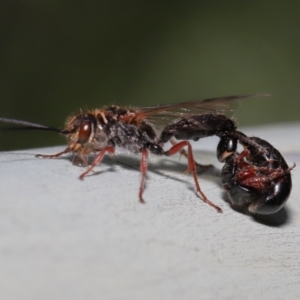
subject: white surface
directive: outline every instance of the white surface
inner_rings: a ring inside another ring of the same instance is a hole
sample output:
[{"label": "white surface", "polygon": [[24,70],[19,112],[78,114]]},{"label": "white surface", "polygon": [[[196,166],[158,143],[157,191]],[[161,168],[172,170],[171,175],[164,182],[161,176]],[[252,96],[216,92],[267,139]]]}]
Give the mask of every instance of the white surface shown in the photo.
[{"label": "white surface", "polygon": [[299,135],[300,123],[283,126],[245,129],[244,132],[250,135],[254,134],[271,142],[281,151],[290,165],[295,161],[298,165],[292,172],[294,186],[289,200],[284,208],[276,215],[258,218],[232,209],[226,201],[220,185],[218,174],[222,165],[216,162],[215,151],[218,139],[208,138],[194,144],[195,156],[200,163],[214,162],[218,170],[199,175],[201,187],[209,198],[223,209],[223,214],[219,214],[195,195],[192,176],[184,174],[186,163],[185,158],[158,158],[151,156],[145,194],[146,205],[138,204],[138,189],[140,181],[139,157],[120,155],[116,161],[108,158],[96,169],[96,173],[80,181],[78,177],[84,169],[72,165],[69,157],[54,160],[34,158],[35,153],[56,153],[64,147],[0,153],[0,237],[0,299],[218,299],[298,299],[300,287],[300,207],[299,201],[300,187],[300,144]]}]

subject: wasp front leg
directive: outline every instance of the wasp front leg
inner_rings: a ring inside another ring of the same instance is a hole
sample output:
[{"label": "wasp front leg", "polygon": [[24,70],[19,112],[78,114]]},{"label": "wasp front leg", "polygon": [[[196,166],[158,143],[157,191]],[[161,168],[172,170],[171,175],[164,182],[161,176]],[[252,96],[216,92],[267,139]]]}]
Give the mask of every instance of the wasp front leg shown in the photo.
[{"label": "wasp front leg", "polygon": [[72,147],[68,146],[64,151],[51,155],[45,155],[39,154],[35,155],[35,157],[48,158],[52,159],[53,158],[57,158],[65,154],[69,153],[73,151]]},{"label": "wasp front leg", "polygon": [[115,148],[110,146],[107,146],[98,153],[93,162],[87,169],[85,172],[80,175],[79,179],[83,180],[85,176],[93,170],[95,166],[97,166],[102,160],[106,152],[108,152],[110,154],[114,154],[115,152]]}]

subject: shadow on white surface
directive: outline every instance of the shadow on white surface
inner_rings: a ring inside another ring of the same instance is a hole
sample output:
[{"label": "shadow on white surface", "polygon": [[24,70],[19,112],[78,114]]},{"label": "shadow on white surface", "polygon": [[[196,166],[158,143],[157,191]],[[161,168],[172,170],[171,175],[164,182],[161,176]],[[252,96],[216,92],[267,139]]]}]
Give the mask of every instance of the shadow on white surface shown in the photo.
[{"label": "shadow on white surface", "polygon": [[[209,139],[203,143],[195,143],[195,155],[198,162],[213,163],[217,169],[210,169],[199,176],[201,187],[208,197],[223,209],[223,214],[219,214],[195,195],[192,175],[183,174],[187,167],[185,159],[177,157],[167,158],[151,157],[145,192],[146,205],[138,203],[138,189],[140,181],[139,158],[121,154],[115,161],[107,157],[92,175],[81,181],[77,179],[84,169],[72,166],[70,157],[52,160],[34,158],[33,154],[58,152],[64,147],[0,153],[0,188],[1,192],[0,207],[0,299],[214,299],[296,299],[300,288],[300,261],[299,188],[300,173],[297,166],[292,173],[294,186],[289,200],[282,211],[270,216],[252,216],[248,212],[235,210],[227,201],[220,185],[219,174],[222,164],[218,164],[215,157],[216,140]],[[281,128],[274,127],[267,129],[245,129],[248,134],[252,131],[274,144],[283,153],[293,153],[292,158],[300,159],[300,143],[292,134],[300,129],[294,123],[284,135]]]}]

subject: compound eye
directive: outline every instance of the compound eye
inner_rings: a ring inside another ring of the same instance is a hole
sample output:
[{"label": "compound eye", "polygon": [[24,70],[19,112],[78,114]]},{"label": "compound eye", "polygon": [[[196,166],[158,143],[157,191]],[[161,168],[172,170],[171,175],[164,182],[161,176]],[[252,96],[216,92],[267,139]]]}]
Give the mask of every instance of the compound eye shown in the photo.
[{"label": "compound eye", "polygon": [[92,126],[90,121],[83,121],[80,126],[79,130],[78,139],[78,143],[82,144],[86,143],[89,139],[92,132]]}]

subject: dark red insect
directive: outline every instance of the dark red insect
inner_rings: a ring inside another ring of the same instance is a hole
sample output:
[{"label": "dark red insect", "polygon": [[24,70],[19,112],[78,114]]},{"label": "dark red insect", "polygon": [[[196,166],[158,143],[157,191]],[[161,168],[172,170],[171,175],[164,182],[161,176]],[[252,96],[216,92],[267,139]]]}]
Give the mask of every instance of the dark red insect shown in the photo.
[{"label": "dark red insect", "polygon": [[[272,214],[280,210],[289,197],[292,188],[291,171],[295,166],[289,167],[279,151],[266,141],[257,137],[246,138],[241,132],[236,132],[235,137],[239,137],[239,141],[245,149],[240,153],[232,152],[224,159],[225,164],[222,171],[222,180],[223,188],[227,191],[232,204],[243,207],[248,207],[249,211],[253,213],[264,214]],[[227,140],[224,145],[228,143],[229,138],[224,138]]]}]

